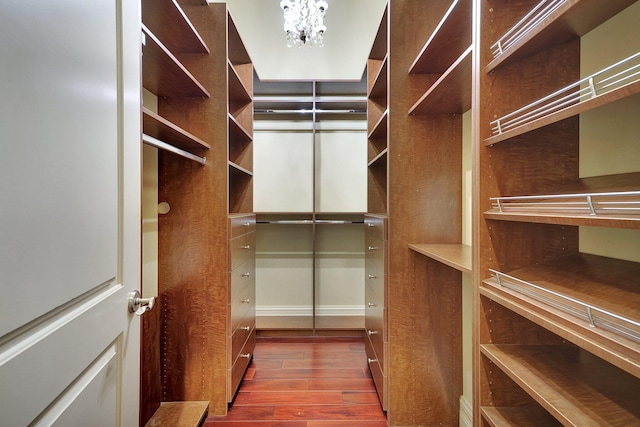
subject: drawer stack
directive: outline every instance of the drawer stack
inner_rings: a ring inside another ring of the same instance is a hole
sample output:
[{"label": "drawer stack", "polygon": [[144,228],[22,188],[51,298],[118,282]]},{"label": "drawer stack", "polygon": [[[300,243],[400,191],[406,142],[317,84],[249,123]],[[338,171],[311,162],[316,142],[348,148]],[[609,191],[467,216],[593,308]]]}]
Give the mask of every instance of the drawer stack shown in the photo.
[{"label": "drawer stack", "polygon": [[376,387],[383,410],[387,411],[388,397],[387,365],[388,361],[387,300],[387,216],[367,214],[365,218],[365,302],[365,343],[368,362]]},{"label": "drawer stack", "polygon": [[255,343],[255,259],[256,227],[255,214],[240,214],[229,216],[229,284],[228,325],[228,361],[227,365],[229,370],[228,378],[228,402],[232,401],[253,354]]}]

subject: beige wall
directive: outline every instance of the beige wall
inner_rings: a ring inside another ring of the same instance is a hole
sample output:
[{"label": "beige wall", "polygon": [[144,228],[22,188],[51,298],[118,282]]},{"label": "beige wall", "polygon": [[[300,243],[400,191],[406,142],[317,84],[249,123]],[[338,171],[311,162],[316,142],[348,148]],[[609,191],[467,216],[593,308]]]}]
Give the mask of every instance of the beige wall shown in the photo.
[{"label": "beige wall", "polygon": [[[583,177],[640,171],[640,96],[636,95],[583,114],[580,119],[580,173]],[[640,33],[637,29],[640,21],[640,3],[636,3],[582,38],[581,71],[582,76],[586,77],[605,67],[640,51]],[[583,252],[640,262],[640,230],[630,230],[589,227],[580,227],[580,250]]]}]

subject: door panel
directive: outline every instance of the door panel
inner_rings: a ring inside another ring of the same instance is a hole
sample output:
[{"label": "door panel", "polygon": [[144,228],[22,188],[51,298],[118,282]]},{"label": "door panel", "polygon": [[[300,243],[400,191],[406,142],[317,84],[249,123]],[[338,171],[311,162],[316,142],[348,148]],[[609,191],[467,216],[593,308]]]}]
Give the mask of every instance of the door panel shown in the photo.
[{"label": "door panel", "polygon": [[5,0],[0,8],[0,83],[3,95],[0,99],[0,280],[0,419],[3,425],[117,425],[130,426],[138,424],[139,338],[139,318],[127,311],[128,292],[140,287],[140,5],[137,1],[111,0],[80,1],[70,0],[24,2],[20,0]]}]

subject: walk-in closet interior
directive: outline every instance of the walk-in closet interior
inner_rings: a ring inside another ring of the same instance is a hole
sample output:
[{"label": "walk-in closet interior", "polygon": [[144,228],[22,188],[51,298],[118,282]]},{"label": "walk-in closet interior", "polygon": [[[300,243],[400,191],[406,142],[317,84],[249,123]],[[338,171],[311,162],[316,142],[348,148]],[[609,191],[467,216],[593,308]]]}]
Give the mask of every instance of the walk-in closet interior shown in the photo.
[{"label": "walk-in closet interior", "polygon": [[254,207],[257,217],[256,268],[256,320],[259,330],[317,333],[364,329],[364,228],[363,215],[366,209],[366,80],[352,82],[254,82]]},{"label": "walk-in closet interior", "polygon": [[287,49],[281,22],[267,23],[279,1],[142,0],[143,36],[143,294],[158,296],[156,308],[143,316],[141,426],[164,401],[205,401],[210,416],[225,415],[252,358],[255,342],[262,337],[348,335],[364,338],[368,367],[389,426],[640,426],[640,63],[640,1],[629,0],[328,0],[326,44],[274,52],[265,32],[279,32],[282,49]]}]

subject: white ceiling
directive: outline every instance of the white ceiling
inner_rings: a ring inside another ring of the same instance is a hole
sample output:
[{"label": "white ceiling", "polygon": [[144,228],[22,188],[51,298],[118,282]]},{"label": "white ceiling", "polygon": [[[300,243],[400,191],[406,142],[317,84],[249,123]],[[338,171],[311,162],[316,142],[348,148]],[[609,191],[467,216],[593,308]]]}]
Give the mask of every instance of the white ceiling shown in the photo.
[{"label": "white ceiling", "polygon": [[247,49],[259,78],[264,81],[279,80],[293,81],[304,80],[326,81],[331,80],[360,80],[365,69],[367,57],[373,42],[382,14],[386,0],[327,0],[328,6],[325,18],[326,31],[324,47],[309,46],[288,48],[286,44],[280,0],[227,0],[228,7]]}]

